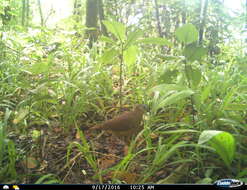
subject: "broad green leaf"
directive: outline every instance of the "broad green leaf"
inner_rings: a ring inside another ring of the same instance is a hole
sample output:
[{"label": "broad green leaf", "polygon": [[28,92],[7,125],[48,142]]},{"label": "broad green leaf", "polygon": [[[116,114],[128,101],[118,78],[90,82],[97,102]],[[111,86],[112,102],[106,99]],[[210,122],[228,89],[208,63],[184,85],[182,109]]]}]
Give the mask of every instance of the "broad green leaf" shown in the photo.
[{"label": "broad green leaf", "polygon": [[222,133],[222,131],[210,130],[206,130],[202,132],[199,138],[198,143],[199,144],[203,144],[209,141],[215,136],[221,133]]},{"label": "broad green leaf", "polygon": [[207,131],[203,131],[200,136],[198,142],[198,144],[209,143],[210,146],[215,149],[216,152],[224,162],[229,169],[234,158],[236,147],[235,139],[234,138],[230,133],[222,131],[212,130],[205,130]]},{"label": "broad green leaf", "polygon": [[225,108],[225,110],[238,111],[243,111],[247,110],[247,104],[239,104],[235,103],[232,103],[228,104]]},{"label": "broad green leaf", "polygon": [[219,155],[226,165],[230,168],[230,166],[234,158],[236,147],[235,140],[233,136],[230,133],[224,132],[218,135],[213,138],[211,143],[210,143],[212,148],[213,147]]},{"label": "broad green leaf", "polygon": [[109,21],[105,20],[104,19],[103,24],[106,26],[107,30],[117,37],[117,39],[121,40],[119,41],[123,41],[125,40],[126,28],[124,25],[124,24],[114,21]]},{"label": "broad green leaf", "polygon": [[247,177],[245,178],[239,178],[239,180],[240,180],[246,184],[247,184]]},{"label": "broad green leaf", "polygon": [[162,92],[166,92],[164,93],[171,91],[179,91],[186,90],[187,88],[183,86],[175,84],[160,84],[162,85],[158,85],[154,87],[149,90],[149,94],[151,92],[157,91]]},{"label": "broad green leaf", "polygon": [[185,73],[179,73],[177,78],[177,82],[175,82],[179,85],[184,85],[185,81],[187,80],[185,75],[183,74]]},{"label": "broad green leaf", "polygon": [[201,58],[207,54],[207,48],[202,47],[197,45],[196,43],[192,43],[192,44],[187,45],[184,50],[183,53],[183,54],[187,59],[188,60],[194,62],[192,61],[199,60],[197,61],[201,60]]},{"label": "broad green leaf", "polygon": [[193,89],[197,87],[199,84],[201,80],[201,73],[200,69],[196,68],[193,68],[193,67],[189,65],[190,66],[186,66],[185,71],[186,69],[186,75],[190,81],[190,82],[192,85]]},{"label": "broad green leaf", "polygon": [[126,50],[125,50],[123,55],[124,61],[127,65],[131,65],[135,63],[136,61],[137,56],[138,52],[138,48],[135,46],[131,46]]},{"label": "broad green leaf", "polygon": [[157,37],[149,37],[151,38],[146,38],[138,41],[138,42],[146,44],[162,45],[163,45],[171,47],[172,45],[172,43],[167,40],[168,39]]},{"label": "broad green leaf", "polygon": [[111,44],[115,44],[115,41],[110,38],[105,36],[101,36],[100,39],[100,40]]},{"label": "broad green leaf", "polygon": [[136,30],[132,32],[127,36],[127,40],[125,46],[124,50],[125,49],[126,49],[133,45],[137,40],[137,39],[143,35],[143,31],[139,29]]},{"label": "broad green leaf", "polygon": [[[239,89],[239,92],[246,93],[247,91],[247,85],[240,85],[238,89]],[[246,68],[246,70],[247,70],[247,69]]]},{"label": "broad green leaf", "polygon": [[191,90],[182,90],[184,91],[176,92],[174,93],[160,101],[156,107],[156,109],[154,110],[156,110],[163,107],[176,103],[182,99],[184,99],[190,96],[195,92]]},{"label": "broad green leaf", "polygon": [[32,130],[32,134],[31,135],[33,139],[33,140],[37,140],[42,134],[42,131],[38,130],[34,130],[36,129]]},{"label": "broad green leaf", "polygon": [[211,91],[211,87],[212,87],[210,83],[209,85],[204,88],[201,93],[201,103],[203,103],[209,96]]},{"label": "broad green leaf", "polygon": [[35,88],[29,91],[32,93],[35,94],[40,94],[45,93],[46,95],[48,91],[47,84],[45,81],[44,83],[42,83]]},{"label": "broad green leaf", "polygon": [[21,108],[18,112],[14,120],[13,121],[14,124],[17,124],[21,121],[28,115],[29,111],[29,109],[23,108]]},{"label": "broad green leaf", "polygon": [[233,87],[231,90],[230,88],[223,100],[223,103],[221,107],[222,110],[225,110],[226,106],[227,108],[229,104],[231,104],[232,100],[233,101],[235,93],[237,92],[238,88],[237,87]]},{"label": "broad green leaf", "polygon": [[196,92],[198,93],[195,93],[192,97],[192,101],[193,101],[195,106],[197,110],[201,110],[200,109],[202,105],[201,101],[201,97],[200,93]]},{"label": "broad green leaf", "polygon": [[110,50],[106,50],[100,58],[100,61],[104,63],[108,63],[112,61],[118,54],[118,51],[114,49],[108,49]]},{"label": "broad green leaf", "polygon": [[[243,169],[242,170],[239,174],[238,172],[237,178],[240,178],[246,176],[247,177],[247,168],[245,168]],[[246,178],[246,179],[247,179],[247,178]]]},{"label": "broad green leaf", "polygon": [[30,66],[28,66],[27,70],[33,74],[38,74],[47,73],[49,70],[51,65],[47,62],[38,62],[40,63],[36,63]]},{"label": "broad green leaf", "polygon": [[243,125],[239,122],[235,120],[226,118],[218,118],[220,119],[216,119],[215,121],[217,125],[224,126],[222,125],[229,126],[238,126],[238,127],[243,129],[244,131],[245,129],[244,125]]},{"label": "broad green leaf", "polygon": [[168,60],[166,61],[173,60],[177,60],[182,59],[178,56],[168,55],[158,54],[157,57],[163,60]]},{"label": "broad green leaf", "polygon": [[197,41],[199,35],[198,31],[194,25],[190,23],[186,24],[182,26],[176,30],[175,34],[177,38],[180,42],[185,44],[186,45]]},{"label": "broad green leaf", "polygon": [[[7,108],[6,108],[4,116],[4,120],[3,120],[5,124],[6,126],[7,124],[9,119],[12,113],[12,111]],[[11,103],[12,103],[12,102],[11,101]]]},{"label": "broad green leaf", "polygon": [[163,82],[164,83],[172,83],[174,79],[175,78],[176,78],[178,74],[178,70],[172,70],[168,68],[167,67],[159,78],[159,80]]},{"label": "broad green leaf", "polygon": [[187,133],[198,133],[198,131],[197,130],[187,129],[179,129],[177,130],[168,130],[170,131],[166,130],[162,131],[158,131],[159,134],[172,134]]}]

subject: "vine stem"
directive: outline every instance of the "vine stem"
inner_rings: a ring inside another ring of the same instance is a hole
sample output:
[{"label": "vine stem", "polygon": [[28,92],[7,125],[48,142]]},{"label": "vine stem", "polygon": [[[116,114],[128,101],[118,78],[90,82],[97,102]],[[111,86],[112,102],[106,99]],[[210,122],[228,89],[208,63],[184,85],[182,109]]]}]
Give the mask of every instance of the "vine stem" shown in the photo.
[{"label": "vine stem", "polygon": [[[191,95],[190,98],[191,103],[192,107],[192,113],[193,119],[193,123],[195,123],[195,113],[194,104],[193,95]],[[189,88],[191,89],[191,84],[189,76],[187,72],[187,62],[188,61],[184,60],[185,72],[188,83]]]},{"label": "vine stem", "polygon": [[119,94],[120,106],[120,110],[122,110],[122,93],[123,79],[123,43],[121,43],[121,47],[120,60],[120,74],[119,78],[120,82],[119,81],[120,85]]}]

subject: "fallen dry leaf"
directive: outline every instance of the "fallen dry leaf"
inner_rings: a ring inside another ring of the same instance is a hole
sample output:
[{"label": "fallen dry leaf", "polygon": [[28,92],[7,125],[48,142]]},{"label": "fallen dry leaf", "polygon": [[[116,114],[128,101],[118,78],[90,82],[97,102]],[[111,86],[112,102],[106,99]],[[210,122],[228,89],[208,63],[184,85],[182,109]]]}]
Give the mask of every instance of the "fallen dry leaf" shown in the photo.
[{"label": "fallen dry leaf", "polygon": [[180,139],[186,141],[191,141],[193,139],[192,136],[185,136]]},{"label": "fallen dry leaf", "polygon": [[81,137],[80,138],[80,133],[77,129],[76,135],[76,139],[80,139]]},{"label": "fallen dry leaf", "polygon": [[139,178],[139,175],[133,172],[123,171],[114,171],[116,172],[112,172],[108,175],[112,178],[115,178],[113,177],[120,179],[118,180],[124,181],[129,184],[131,184],[136,183],[138,178]]},{"label": "fallen dry leaf", "polygon": [[117,160],[115,155],[109,154],[110,155],[106,155],[99,159],[98,162],[99,168],[104,169],[108,168],[117,162],[115,161]]},{"label": "fallen dry leaf", "polygon": [[62,128],[60,127],[54,127],[53,130],[55,130],[53,131],[57,133],[62,131]]},{"label": "fallen dry leaf", "polygon": [[48,166],[48,162],[49,161],[43,160],[38,170],[36,171],[44,171]]},{"label": "fallen dry leaf", "polygon": [[150,134],[151,139],[155,139],[159,137],[157,134],[153,133]]},{"label": "fallen dry leaf", "polygon": [[25,158],[22,162],[23,164],[26,168],[30,169],[33,169],[37,167],[38,166],[38,162],[35,158],[30,156],[30,157],[27,158],[27,161]]},{"label": "fallen dry leaf", "polygon": [[23,109],[20,109],[16,115],[14,120],[13,121],[14,124],[17,124],[21,121],[28,115],[29,111],[29,109],[21,108]]}]

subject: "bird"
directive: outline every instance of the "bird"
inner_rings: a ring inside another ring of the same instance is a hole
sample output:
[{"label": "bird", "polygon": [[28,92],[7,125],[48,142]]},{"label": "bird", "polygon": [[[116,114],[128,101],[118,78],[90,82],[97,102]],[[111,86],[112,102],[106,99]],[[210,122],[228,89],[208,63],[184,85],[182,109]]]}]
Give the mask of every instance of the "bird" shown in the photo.
[{"label": "bird", "polygon": [[147,106],[144,104],[139,104],[131,111],[125,112],[117,116],[112,119],[105,121],[103,123],[95,125],[96,126],[90,127],[89,131],[90,130],[104,130],[112,132],[115,136],[122,140],[128,145],[129,145],[133,136],[138,134],[143,128],[143,126],[141,126],[141,122],[143,118],[144,113],[147,111]]}]

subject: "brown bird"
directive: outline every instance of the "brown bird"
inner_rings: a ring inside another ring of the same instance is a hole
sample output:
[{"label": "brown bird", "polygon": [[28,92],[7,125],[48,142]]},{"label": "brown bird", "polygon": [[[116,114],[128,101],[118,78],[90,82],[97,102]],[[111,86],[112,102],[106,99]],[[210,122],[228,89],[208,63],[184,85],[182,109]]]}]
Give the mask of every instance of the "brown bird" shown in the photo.
[{"label": "brown bird", "polygon": [[147,111],[147,106],[143,104],[140,104],[136,106],[134,110],[127,112],[125,112],[114,118],[106,121],[101,124],[96,125],[90,128],[89,130],[106,130],[110,131],[116,136],[121,139],[125,141],[125,143],[130,144],[131,140],[132,137],[140,132],[143,128],[141,125],[141,122],[143,118],[143,114]]}]

